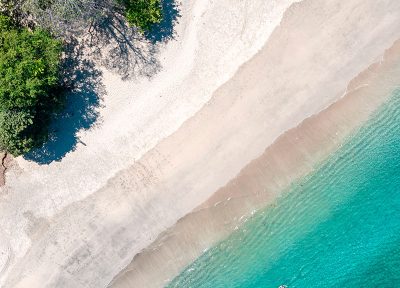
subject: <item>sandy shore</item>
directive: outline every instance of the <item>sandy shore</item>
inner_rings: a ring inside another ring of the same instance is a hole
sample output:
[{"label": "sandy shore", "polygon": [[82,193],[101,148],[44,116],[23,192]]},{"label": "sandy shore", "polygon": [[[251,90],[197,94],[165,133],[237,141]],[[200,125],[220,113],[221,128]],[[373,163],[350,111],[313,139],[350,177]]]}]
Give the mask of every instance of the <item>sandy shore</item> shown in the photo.
[{"label": "sandy shore", "polygon": [[385,53],[383,60],[372,65],[349,84],[348,91],[344,97],[317,114],[306,119],[298,126],[286,132],[264,151],[262,155],[245,166],[236,177],[230,180],[228,184],[218,190],[205,202],[183,218],[175,225],[160,235],[155,242],[135,257],[131,263],[112,281],[109,287],[119,288],[136,287],[161,287],[179,273],[187,265],[198,257],[211,246],[223,239],[249,219],[252,214],[273,204],[277,198],[290,189],[292,183],[310,173],[332,153],[349,137],[391,96],[393,91],[399,87],[400,75],[400,41]]},{"label": "sandy shore", "polygon": [[[115,287],[132,287],[158,287],[200,253],[202,249],[227,233],[238,222],[230,221],[221,234],[214,233],[219,224],[233,216],[244,215],[257,207],[252,200],[245,206],[239,205],[243,191],[262,195],[257,202],[264,204],[273,199],[290,180],[305,173],[314,163],[311,159],[318,159],[340,143],[340,134],[345,135],[350,129],[366,119],[368,115],[384,98],[371,93],[371,102],[358,113],[347,117],[350,110],[363,94],[353,98],[348,97],[328,109],[318,121],[308,120],[295,132],[289,132],[265,151],[279,136],[342,97],[352,79],[382,57],[384,51],[400,38],[400,2],[387,0],[380,2],[360,0],[322,2],[313,0],[293,5],[286,13],[279,27],[270,35],[290,1],[268,4],[261,1],[190,1],[182,6],[182,19],[178,28],[179,40],[166,47],[162,55],[164,70],[149,81],[125,83],[106,73],[104,83],[108,91],[100,127],[81,135],[86,146],[80,146],[61,161],[47,166],[40,166],[18,159],[18,165],[7,173],[7,185],[0,192],[1,239],[1,287],[105,287],[141,251],[181,218],[197,208],[198,219],[178,223],[196,223],[196,231],[209,232],[198,238],[187,232],[156,242],[164,244],[156,251],[171,269],[152,277],[152,282],[148,282],[148,267],[163,270],[163,266],[150,255],[137,257],[128,268],[130,272],[116,278]],[[296,150],[291,150],[293,134],[302,139],[308,150],[301,154]],[[277,175],[286,174],[286,180],[273,175],[269,178],[259,167],[269,170],[278,167]],[[230,214],[214,203],[229,199]],[[171,231],[189,231],[191,224],[179,224]],[[325,133],[319,139],[313,128],[316,122]],[[264,193],[257,192],[266,182],[272,183]],[[298,162],[307,159],[309,167],[297,166]],[[187,240],[181,250],[175,249],[182,239]],[[135,263],[144,263],[142,270],[135,269]],[[360,85],[352,84],[348,90],[355,90]],[[216,220],[214,225],[210,224],[210,215]],[[178,257],[183,250],[188,257]],[[335,127],[338,137],[331,135]],[[238,67],[248,60],[245,64],[234,74]]]}]

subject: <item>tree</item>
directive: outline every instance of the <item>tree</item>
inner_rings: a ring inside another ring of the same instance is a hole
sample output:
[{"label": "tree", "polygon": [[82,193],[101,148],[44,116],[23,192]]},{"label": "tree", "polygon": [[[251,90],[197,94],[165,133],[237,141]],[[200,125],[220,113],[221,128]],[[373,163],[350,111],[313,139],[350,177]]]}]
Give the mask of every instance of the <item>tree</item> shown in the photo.
[{"label": "tree", "polygon": [[24,2],[21,6],[25,14],[31,16],[36,24],[42,28],[48,29],[53,32],[62,35],[66,33],[75,33],[80,32],[90,25],[91,22],[100,20],[114,9],[114,0],[32,0],[23,0]]},{"label": "tree", "polygon": [[60,41],[53,38],[49,33],[39,29],[31,31],[26,28],[21,28],[6,16],[0,14],[0,144],[0,148],[9,152],[14,155],[20,155],[41,144],[45,138],[45,133],[50,115],[57,107],[60,102],[60,95],[54,92],[59,84],[59,69],[62,46]]},{"label": "tree", "polygon": [[0,0],[0,10],[27,26],[37,25],[43,29],[47,29],[59,35],[72,34],[77,34],[85,31],[85,29],[93,25],[98,27],[102,25],[96,25],[105,20],[123,15],[131,26],[137,27],[142,32],[150,29],[153,24],[160,23],[162,19],[162,9],[161,0]]},{"label": "tree", "polygon": [[125,13],[126,18],[129,24],[138,28],[142,31],[145,31],[150,29],[152,25],[162,22],[162,11],[161,0],[121,0],[122,4],[124,5],[126,10]]}]

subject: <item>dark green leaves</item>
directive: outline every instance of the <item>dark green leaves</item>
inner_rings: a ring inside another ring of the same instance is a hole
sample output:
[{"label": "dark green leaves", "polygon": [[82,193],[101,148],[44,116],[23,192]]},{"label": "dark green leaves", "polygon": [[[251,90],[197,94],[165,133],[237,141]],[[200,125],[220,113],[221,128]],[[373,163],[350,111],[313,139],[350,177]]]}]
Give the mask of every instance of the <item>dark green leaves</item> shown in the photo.
[{"label": "dark green leaves", "polygon": [[0,111],[0,144],[3,149],[10,153],[14,155],[19,155],[27,152],[34,146],[35,142],[33,138],[29,133],[30,128],[34,125],[34,116],[27,111],[12,111]]},{"label": "dark green leaves", "polygon": [[[53,39],[49,33],[39,29],[33,31],[13,25],[8,17],[0,15],[0,142],[1,148],[15,155],[23,154],[40,142],[41,135],[35,135],[40,130],[44,130],[42,118],[50,118],[45,114],[52,113],[48,109],[44,110],[43,107],[52,107],[52,103],[57,103],[57,96],[53,92],[58,84],[60,57],[62,47],[60,41]],[[34,127],[38,125],[42,127]]]},{"label": "dark green leaves", "polygon": [[125,5],[126,11],[126,18],[129,24],[138,28],[142,31],[149,30],[153,24],[161,23],[162,17],[162,13],[161,0],[122,0],[121,2]]}]

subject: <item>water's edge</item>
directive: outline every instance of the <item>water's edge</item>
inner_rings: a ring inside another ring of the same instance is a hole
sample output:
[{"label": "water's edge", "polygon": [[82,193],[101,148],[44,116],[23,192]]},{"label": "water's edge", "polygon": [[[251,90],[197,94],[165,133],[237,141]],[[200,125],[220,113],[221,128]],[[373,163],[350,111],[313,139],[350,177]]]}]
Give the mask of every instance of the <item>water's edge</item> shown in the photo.
[{"label": "water's edge", "polygon": [[245,222],[248,217],[257,210],[274,201],[289,184],[310,172],[325,158],[340,147],[346,137],[368,119],[371,114],[388,98],[393,87],[397,85],[398,81],[389,75],[398,75],[399,49],[400,43],[396,43],[385,55],[385,61],[373,65],[350,83],[346,96],[322,112],[306,120],[298,127],[289,131],[283,135],[271,146],[267,148],[264,154],[244,168],[239,175],[224,187],[217,191],[211,199],[199,207],[192,213],[183,218],[173,227],[164,233],[147,249],[135,257],[131,264],[117,277],[118,281],[112,283],[114,287],[125,287],[123,279],[129,279],[129,283],[148,283],[149,279],[163,278],[166,284],[172,275],[177,275],[180,269],[198,257],[206,249],[229,235],[232,231]]},{"label": "water's edge", "polygon": [[400,236],[400,174],[400,89],[397,89],[386,103],[379,108],[366,123],[345,139],[344,144],[316,167],[312,173],[292,183],[274,205],[258,211],[243,225],[226,239],[208,250],[170,283],[167,287],[195,287],[199,288],[224,287],[250,288],[267,287],[331,287],[397,287],[400,283],[400,255],[399,250]]}]

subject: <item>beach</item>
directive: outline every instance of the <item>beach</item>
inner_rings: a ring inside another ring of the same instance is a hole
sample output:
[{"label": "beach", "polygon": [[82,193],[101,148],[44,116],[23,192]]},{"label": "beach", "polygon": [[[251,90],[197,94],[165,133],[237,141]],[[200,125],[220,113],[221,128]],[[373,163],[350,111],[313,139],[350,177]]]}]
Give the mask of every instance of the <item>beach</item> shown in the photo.
[{"label": "beach", "polygon": [[385,54],[382,62],[373,64],[350,83],[345,96],[317,114],[306,119],[298,126],[287,131],[269,146],[260,157],[253,160],[241,170],[239,174],[218,190],[206,201],[172,227],[160,235],[156,241],[134,258],[132,262],[113,280],[111,287],[162,287],[188,265],[213,246],[227,237],[248,221],[255,213],[274,203],[290,188],[291,184],[313,172],[321,163],[342,146],[343,142],[360,128],[379,107],[384,105],[398,85],[400,78],[400,42],[396,42]]},{"label": "beach", "polygon": [[396,40],[400,39],[400,2],[386,0],[381,2],[360,0],[319,2],[306,0],[301,2],[222,1],[190,1],[182,4],[176,39],[161,47],[162,70],[149,79],[136,79],[124,82],[116,75],[104,70],[103,83],[106,90],[97,126],[79,134],[81,143],[61,160],[47,165],[39,165],[18,157],[7,171],[6,184],[0,191],[0,249],[0,287],[161,287],[212,244],[226,236],[255,210],[272,203],[292,181],[305,174],[322,159],[339,147],[341,141],[383,103],[397,82],[399,49]]}]

